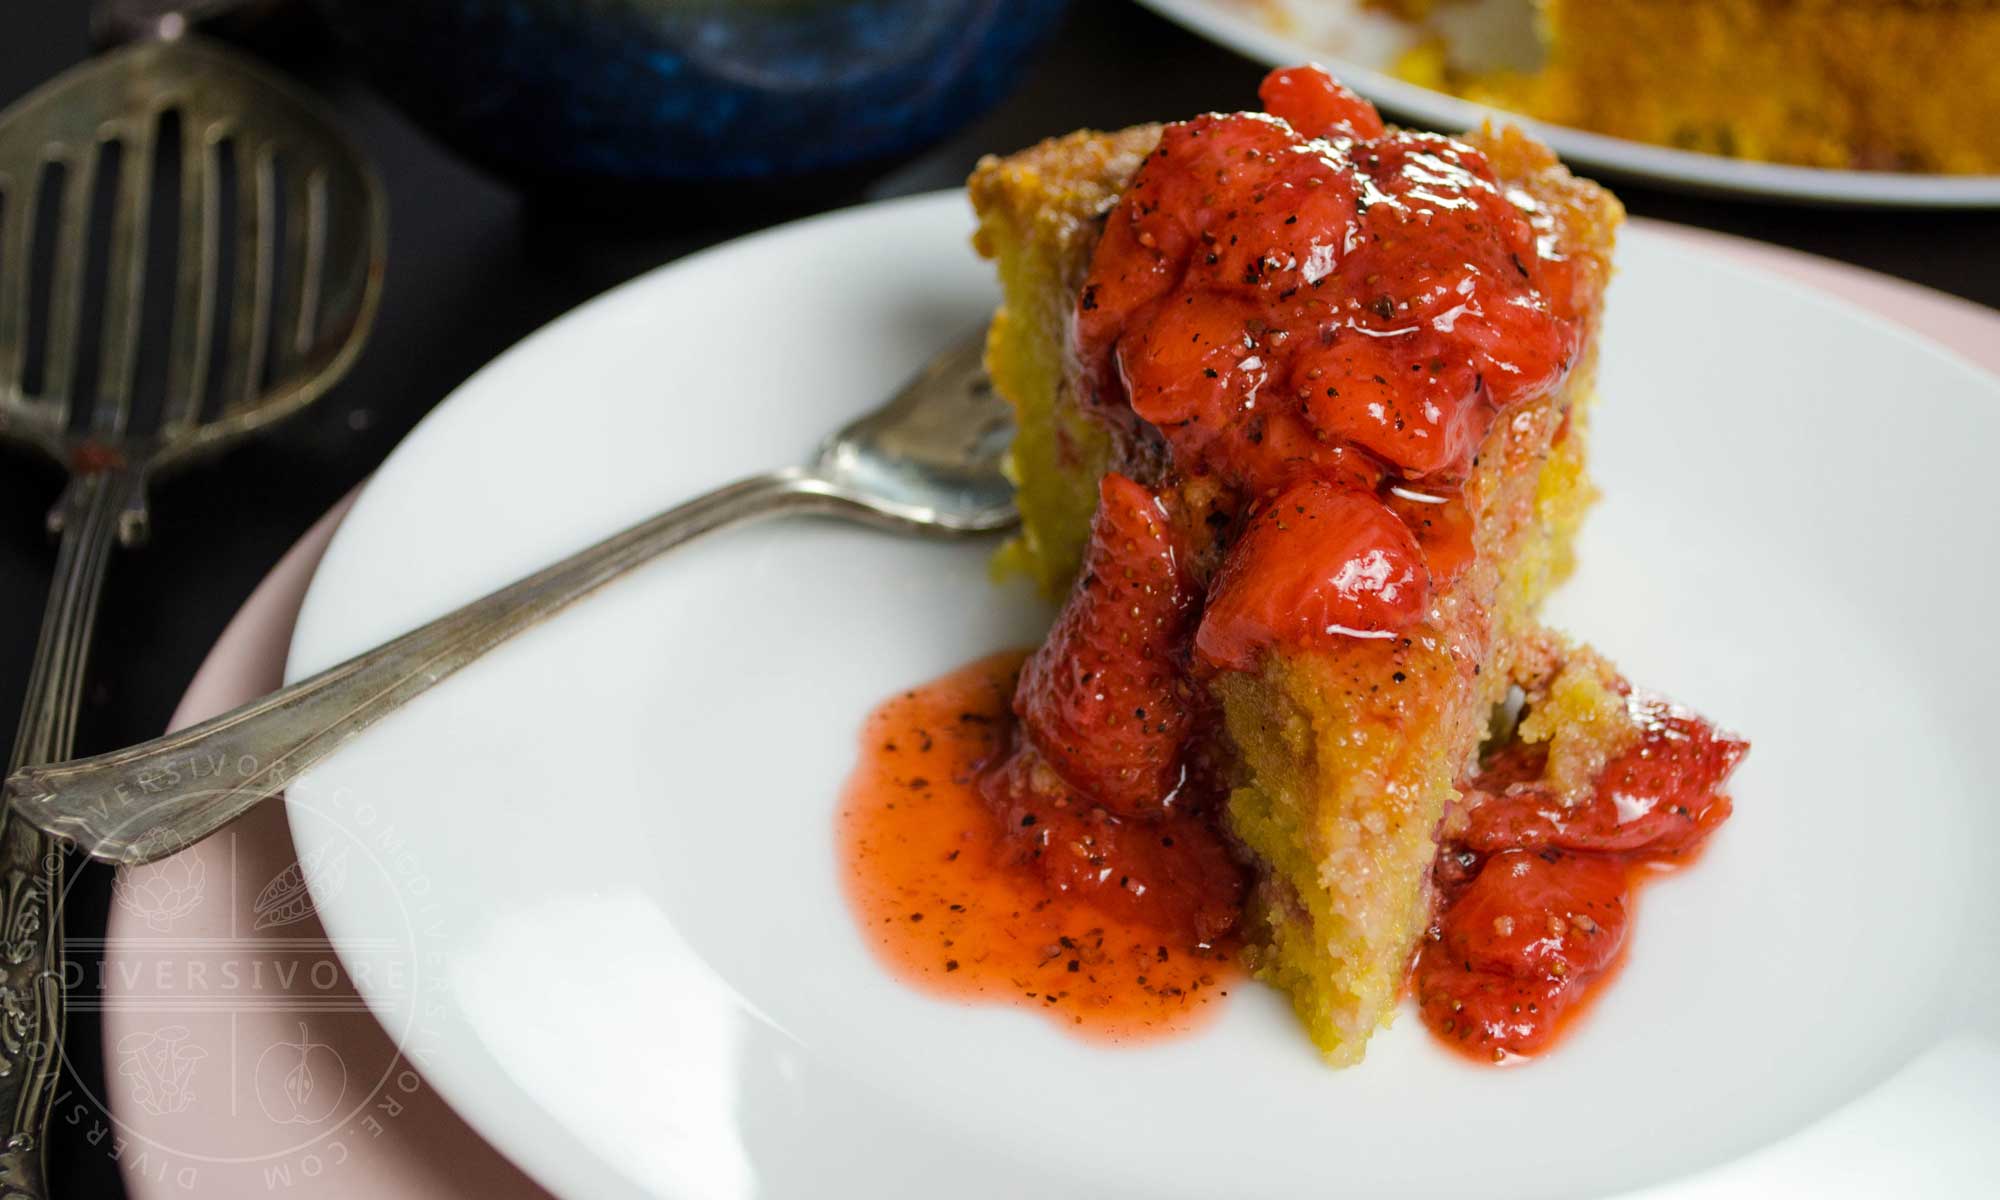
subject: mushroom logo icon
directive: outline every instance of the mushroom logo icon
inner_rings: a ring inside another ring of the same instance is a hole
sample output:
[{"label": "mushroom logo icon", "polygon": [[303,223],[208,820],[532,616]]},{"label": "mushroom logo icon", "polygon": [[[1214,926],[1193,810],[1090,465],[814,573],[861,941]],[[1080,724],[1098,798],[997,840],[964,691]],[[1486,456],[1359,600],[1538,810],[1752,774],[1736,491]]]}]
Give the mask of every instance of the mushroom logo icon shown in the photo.
[{"label": "mushroom logo icon", "polygon": [[154,1115],[184,1112],[195,1099],[191,1084],[197,1063],[207,1055],[205,1050],[189,1042],[190,1032],[186,1027],[175,1025],[148,1032],[136,1032],[121,1038],[116,1047],[119,1058],[117,1074],[129,1081],[135,1102],[147,1113]]}]

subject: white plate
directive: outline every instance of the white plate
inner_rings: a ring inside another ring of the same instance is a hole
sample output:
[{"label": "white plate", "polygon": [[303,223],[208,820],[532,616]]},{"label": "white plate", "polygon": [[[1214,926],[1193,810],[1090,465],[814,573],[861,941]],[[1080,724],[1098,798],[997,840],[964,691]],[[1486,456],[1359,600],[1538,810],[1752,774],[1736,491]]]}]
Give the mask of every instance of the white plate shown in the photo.
[{"label": "white plate", "polygon": [[1354,0],[1309,0],[1291,5],[1293,11],[1319,9],[1312,24],[1291,34],[1274,28],[1264,15],[1272,0],[1139,0],[1143,4],[1215,42],[1272,66],[1318,61],[1329,67],[1342,81],[1389,112],[1434,128],[1452,131],[1474,128],[1489,117],[1517,124],[1557,150],[1570,164],[1678,189],[1794,201],[1867,206],[2000,207],[2000,175],[1961,176],[1839,170],[1757,162],[1671,148],[1530,120],[1408,82],[1393,74],[1393,63],[1414,40],[1411,31],[1383,14],[1362,12]]},{"label": "white plate", "polygon": [[[1113,1051],[1072,1040],[1032,1013],[940,1003],[898,984],[872,958],[840,898],[831,821],[864,713],[897,689],[1036,634],[1046,614],[1020,592],[987,582],[984,545],[940,545],[811,521],[733,531],[656,564],[427,694],[291,790],[291,823],[306,864],[356,844],[341,888],[314,886],[324,921],[372,1008],[473,1126],[552,1189],[572,1197],[1431,1195],[1593,1195],[1683,1179],[1784,1141],[1750,1166],[1792,1180],[1827,1163],[1866,1194],[1869,1137],[1885,1108],[1914,1130],[1880,1152],[1876,1177],[1915,1193],[2000,1169],[2000,1053],[1989,1040],[2000,1005],[1991,849],[1986,682],[2000,672],[1989,599],[2000,587],[1987,467],[2000,441],[2000,383],[1919,339],[1784,282],[1635,229],[1622,248],[1595,440],[1607,498],[1586,529],[1581,570],[1554,613],[1631,669],[1756,740],[1736,785],[1738,812],[1698,869],[1647,891],[1631,967],[1560,1052],[1522,1071],[1477,1070],[1437,1047],[1408,1013],[1356,1070],[1324,1069],[1276,994],[1250,986],[1198,1037]],[[800,455],[990,309],[989,269],[965,247],[970,219],[958,195],[931,195],[800,222],[640,277],[534,335],[468,381],[412,434],[369,485],[322,564],[298,626],[288,674],[314,671],[692,492]]]}]

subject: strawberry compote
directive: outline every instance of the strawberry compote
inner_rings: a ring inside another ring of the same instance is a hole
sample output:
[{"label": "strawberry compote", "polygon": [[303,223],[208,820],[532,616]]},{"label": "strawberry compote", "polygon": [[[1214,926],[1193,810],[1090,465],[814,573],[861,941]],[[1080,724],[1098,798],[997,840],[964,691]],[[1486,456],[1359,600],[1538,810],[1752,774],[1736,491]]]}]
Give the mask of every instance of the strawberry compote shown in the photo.
[{"label": "strawberry compote", "polygon": [[[880,954],[903,975],[946,994],[1015,1000],[1084,1030],[1122,1035],[1186,1027],[1194,1007],[1225,991],[1249,875],[1219,820],[1224,791],[1207,681],[1219,671],[1256,671],[1270,654],[1403,636],[1431,613],[1433,597],[1471,563],[1476,531],[1460,492],[1497,414],[1557,389],[1581,354],[1592,294],[1475,148],[1442,135],[1387,129],[1374,109],[1315,66],[1272,71],[1259,90],[1265,112],[1210,114],[1168,126],[1111,212],[1076,297],[1070,341],[1081,402],[1113,435],[1115,469],[1105,475],[1079,576],[1047,640],[1024,660],[989,660],[893,700],[873,717],[842,817],[851,896]],[[1606,768],[1603,796],[1575,811],[1536,805],[1534,752],[1506,749],[1468,787],[1485,802],[1439,861],[1440,918],[1416,965],[1416,988],[1430,1026],[1478,1056],[1532,1053],[1616,956],[1625,898],[1636,870],[1684,854],[1729,811],[1716,789],[1743,748],[1677,710],[1660,709],[1640,758]],[[1524,931],[1561,920],[1566,936],[1553,950]],[[1517,1020],[1516,999],[1532,991],[1535,1020]]]},{"label": "strawberry compote", "polygon": [[1749,746],[1665,699],[1620,683],[1633,738],[1597,772],[1584,798],[1558,796],[1545,780],[1546,747],[1511,742],[1490,754],[1483,769],[1465,785],[1463,827],[1442,844],[1435,876],[1439,895],[1434,923],[1418,951],[1410,981],[1426,1024],[1444,1043],[1480,1061],[1502,1062],[1535,1054],[1550,1044],[1595,986],[1621,959],[1633,895],[1646,879],[1687,862],[1732,811],[1722,786]]}]

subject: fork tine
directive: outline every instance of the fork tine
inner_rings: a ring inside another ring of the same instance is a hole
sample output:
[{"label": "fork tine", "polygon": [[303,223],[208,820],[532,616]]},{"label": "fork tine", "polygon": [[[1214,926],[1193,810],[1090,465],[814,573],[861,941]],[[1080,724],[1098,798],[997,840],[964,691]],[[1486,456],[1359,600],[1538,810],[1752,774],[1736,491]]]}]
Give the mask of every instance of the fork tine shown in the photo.
[{"label": "fork tine", "polygon": [[218,195],[221,184],[214,131],[202,128],[193,111],[183,113],[182,136],[180,220],[173,324],[161,428],[168,435],[193,426],[200,416],[208,379],[219,271]]},{"label": "fork tine", "polygon": [[243,139],[238,143],[239,185],[242,191],[238,249],[231,311],[230,358],[223,394],[223,412],[230,415],[251,406],[259,395],[270,334],[268,315],[277,248],[272,244],[274,193],[274,171],[270,146]]},{"label": "fork tine", "polygon": [[101,355],[93,428],[121,436],[129,426],[141,299],[144,293],[156,119],[150,115],[134,123],[126,134],[107,260]]},{"label": "fork tine", "polygon": [[69,153],[57,229],[42,396],[45,402],[53,406],[59,426],[68,424],[72,398],[70,392],[75,372],[75,359],[87,257],[86,249],[89,232],[89,208],[97,167],[96,147],[92,145]]}]

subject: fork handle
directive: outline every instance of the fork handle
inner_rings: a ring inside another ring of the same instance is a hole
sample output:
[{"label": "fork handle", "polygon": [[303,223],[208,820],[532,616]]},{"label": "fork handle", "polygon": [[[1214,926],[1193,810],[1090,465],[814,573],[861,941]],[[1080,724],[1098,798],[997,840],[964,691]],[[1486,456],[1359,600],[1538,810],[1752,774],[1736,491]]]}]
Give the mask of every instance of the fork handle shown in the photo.
[{"label": "fork handle", "polygon": [[[0,1198],[46,1198],[43,1138],[56,1089],[64,1020],[61,984],[62,952],[60,906],[64,875],[63,850],[45,832],[10,812],[0,812],[0,1110],[8,1119],[6,1139],[0,1146]],[[10,767],[61,761],[72,752],[86,664],[107,566],[118,540],[121,519],[139,495],[139,482],[132,474],[104,472],[74,476],[55,512],[61,535],[52,588],[42,624]]]},{"label": "fork handle", "polygon": [[805,470],[793,469],[745,479],[677,506],[378,647],[231,712],[150,742],[91,758],[19,771],[6,780],[10,808],[44,830],[71,839],[94,858],[129,865],[157,860],[215,832],[336,750],[349,739],[483,654],[634,568],[706,532],[764,517],[807,512],[870,515],[838,488]]}]

